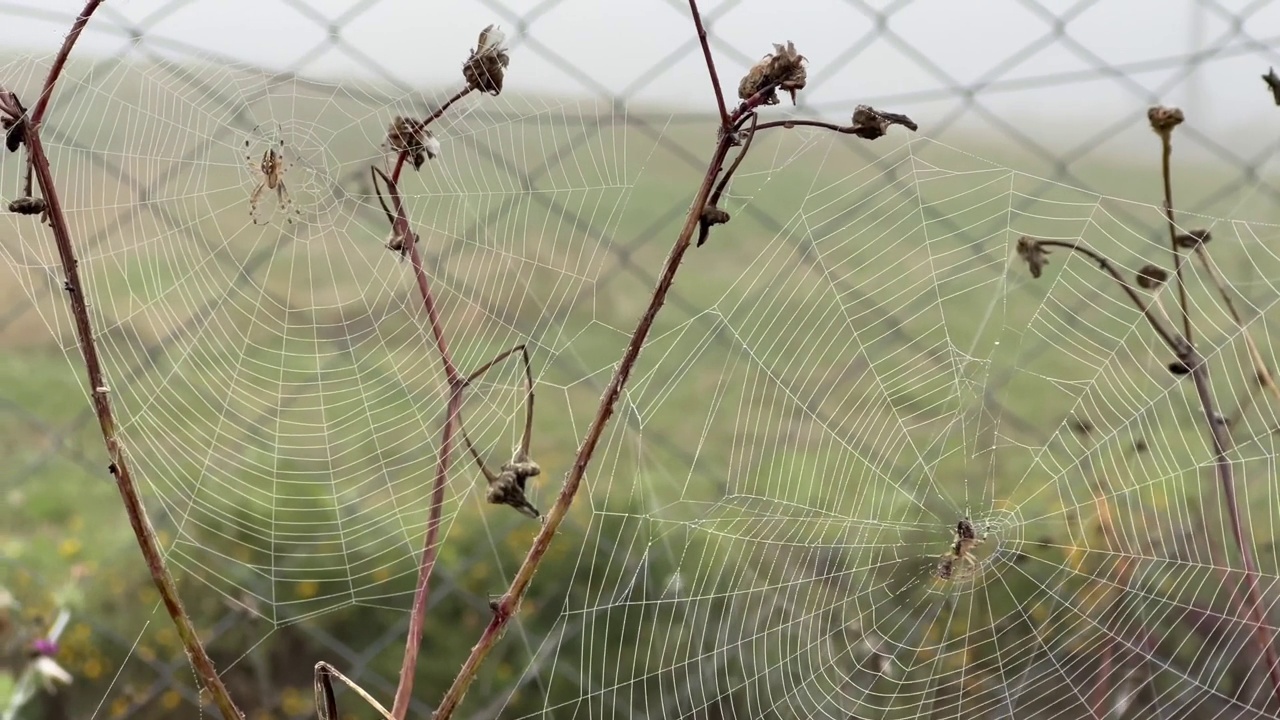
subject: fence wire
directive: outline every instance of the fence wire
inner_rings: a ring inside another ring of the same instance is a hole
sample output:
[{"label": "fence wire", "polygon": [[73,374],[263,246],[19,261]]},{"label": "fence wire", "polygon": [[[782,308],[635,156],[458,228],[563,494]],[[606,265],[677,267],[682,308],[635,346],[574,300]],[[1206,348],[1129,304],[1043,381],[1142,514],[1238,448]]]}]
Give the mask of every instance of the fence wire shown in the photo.
[{"label": "fence wire", "polygon": [[[1199,0],[1192,6],[1201,16],[1225,22],[1233,30],[1202,49],[1170,42],[1166,56],[1121,64],[1110,63],[1074,35],[1072,22],[1099,2],[1017,2],[1025,12],[1044,21],[1046,30],[968,81],[958,80],[931,52],[906,40],[897,17],[918,2],[871,3],[860,0],[825,0],[872,20],[871,31],[848,38],[847,48],[813,75],[805,96],[847,79],[868,47],[877,42],[890,45],[932,81],[925,87],[904,87],[895,93],[857,99],[881,108],[930,103],[951,109],[927,122],[928,135],[944,140],[963,123],[978,120],[1004,144],[1043,163],[1046,181],[1091,189],[1095,183],[1078,171],[1100,153],[1106,140],[1209,64],[1242,55],[1280,64],[1280,37],[1252,34],[1249,20],[1267,9],[1266,0],[1246,4]],[[129,656],[129,667],[118,678],[77,662],[79,693],[105,699],[105,717],[197,716],[201,700],[184,655],[174,645],[140,652],[139,637],[149,637],[153,629],[121,629],[108,617],[78,614],[74,620],[110,652]],[[629,84],[617,90],[539,36],[539,20],[572,0],[547,0],[518,8],[501,0],[478,0],[474,3],[510,28],[516,57],[536,56],[576,84],[575,94],[598,98],[626,111],[639,132],[654,132],[641,112],[632,112],[632,101],[674,70],[703,73],[700,49],[687,23],[688,6],[680,0],[642,0],[672,17],[672,31],[686,33],[688,40],[661,54]],[[10,437],[41,438],[40,446],[6,461],[0,491],[19,494],[53,465],[66,475],[68,488],[80,485],[80,476],[104,482],[105,467],[93,416],[86,405],[68,417],[10,387],[0,387],[0,417]],[[1064,147],[1025,129],[990,104],[1026,92],[1104,79],[1130,99],[1130,109],[1080,109],[1092,129],[1083,140]],[[273,642],[292,643],[341,667],[377,697],[390,698],[396,678],[369,670],[374,657],[397,652],[408,619],[399,613],[378,627],[363,627],[357,643],[319,624],[305,622],[272,631]],[[338,53],[358,69],[409,93],[415,89],[404,67],[389,67],[348,37],[344,27],[393,0],[359,0],[343,8],[294,0],[271,0],[294,11],[297,24],[313,23],[325,39],[297,56],[293,65],[303,67],[327,53]],[[207,50],[186,46],[158,31],[173,14],[196,3],[222,0],[173,0],[153,3],[140,19],[131,19],[107,3],[90,32],[128,40],[122,52],[99,62],[118,63],[157,55],[207,57]],[[1258,142],[1256,151],[1243,155],[1191,125],[1183,135],[1231,173],[1198,203],[1208,208],[1247,189],[1280,201],[1280,191],[1263,170],[1280,152],[1280,141]],[[633,235],[612,238],[611,257],[597,283],[601,287],[622,279],[647,287],[656,283],[655,269],[633,259],[651,243],[666,243],[669,229],[685,215],[688,200],[653,209],[651,222]],[[31,298],[11,292],[0,312],[0,331],[8,355],[53,347],[36,308],[59,300],[63,288],[51,283]],[[253,667],[252,654],[242,657],[247,615],[229,603],[215,611],[196,603],[206,619],[203,635],[222,661]],[[464,590],[458,581],[478,565],[492,562],[491,553],[482,548],[435,572],[432,604],[452,602],[484,612],[489,598]],[[69,27],[78,3],[64,2],[53,6],[0,3],[0,21],[11,26]],[[715,53],[747,66],[759,56],[722,39],[718,31],[748,0],[726,0],[706,9],[705,20]],[[1010,74],[1031,58],[1051,50],[1077,61],[1071,69],[1031,76]],[[283,700],[273,687],[252,687],[247,679],[237,689],[258,697],[257,707],[281,717],[304,714]],[[693,459],[681,439],[649,429],[645,439],[676,458]],[[694,175],[701,173],[705,160],[657,133],[653,135]],[[779,233],[787,222],[750,203],[744,211],[765,233]],[[478,704],[473,717],[497,717],[512,687]],[[667,302],[692,316],[700,311],[678,284]],[[834,102],[806,106],[802,97],[799,112],[846,112]],[[31,586],[52,588],[61,581],[26,570]],[[580,683],[576,668],[555,662],[553,674]],[[120,567],[137,566],[136,548],[120,547]],[[592,229],[593,220],[557,206],[575,224]],[[523,682],[535,686],[552,681],[541,673],[525,673]],[[431,708],[419,700],[409,715],[427,718]],[[571,624],[557,632],[571,639],[582,628]],[[152,360],[165,356],[164,343],[149,348]],[[693,112],[682,121],[704,124],[706,117]],[[549,161],[530,173],[549,173],[555,166]],[[1128,218],[1136,226],[1150,226],[1151,218]],[[128,211],[103,233],[129,221]],[[308,688],[309,678],[298,677],[297,687]],[[80,392],[69,376],[66,391]],[[602,388],[603,379],[581,370]],[[247,14],[245,3],[227,3]],[[1011,422],[1035,423],[1003,414]],[[168,623],[158,612],[154,624]],[[279,31],[299,33],[297,25]]]}]

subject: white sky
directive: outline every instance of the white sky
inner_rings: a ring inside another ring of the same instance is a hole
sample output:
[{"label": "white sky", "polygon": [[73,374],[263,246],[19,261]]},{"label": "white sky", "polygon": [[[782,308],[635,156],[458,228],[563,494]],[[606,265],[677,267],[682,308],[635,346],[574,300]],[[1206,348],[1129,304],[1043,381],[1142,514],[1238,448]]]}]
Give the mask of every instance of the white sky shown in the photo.
[{"label": "white sky", "polygon": [[[1245,153],[1263,142],[1249,133],[1280,126],[1280,109],[1271,104],[1259,76],[1271,63],[1280,66],[1280,3],[1202,0],[1024,0],[901,0],[894,4],[881,0],[705,0],[701,5],[709,21],[728,94],[749,63],[777,41],[792,39],[811,62],[810,85],[803,98],[833,118],[864,101],[926,117],[944,118],[961,106],[943,73],[961,84],[988,78],[995,83],[977,95],[983,107],[1027,125],[1037,137],[1054,135],[1067,145],[1130,113],[1139,117],[1154,98],[1183,107],[1197,124]],[[459,65],[483,25],[497,21],[508,31],[513,49],[507,87],[564,94],[624,93],[634,100],[698,109],[710,109],[709,84],[697,55],[689,55],[648,84],[642,80],[657,60],[696,46],[685,0],[372,0],[108,0],[78,50],[87,53],[117,53],[128,47],[130,27],[144,27],[144,47],[178,57],[200,49],[277,69],[293,69],[324,78],[372,74],[370,60],[406,83],[431,87],[457,82]],[[82,0],[19,0],[0,3],[0,47],[12,51],[53,52]],[[1033,51],[1061,15],[1069,16],[1065,36]],[[902,42],[882,34],[871,40],[877,10],[891,8],[886,25]],[[1127,80],[1097,76],[1098,65],[1130,65]],[[1230,16],[1252,5],[1260,6],[1236,29]],[[852,62],[836,66],[837,57],[861,47]],[[341,25],[338,44],[331,41],[328,27],[336,21]],[[969,112],[966,120],[990,128],[989,120]],[[1211,53],[1202,63],[1186,56],[1200,50]],[[940,100],[923,104],[915,99],[922,93]],[[565,59],[555,62],[544,53],[549,48]]]}]

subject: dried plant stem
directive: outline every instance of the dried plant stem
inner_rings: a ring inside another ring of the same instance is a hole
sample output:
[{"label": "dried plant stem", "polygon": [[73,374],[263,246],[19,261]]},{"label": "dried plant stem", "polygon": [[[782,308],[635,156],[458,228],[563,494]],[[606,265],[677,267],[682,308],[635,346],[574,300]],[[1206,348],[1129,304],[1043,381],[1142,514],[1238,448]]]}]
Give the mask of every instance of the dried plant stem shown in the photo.
[{"label": "dried plant stem", "polygon": [[[558,528],[572,504],[603,431],[629,378],[657,315],[674,281],[676,273],[691,242],[717,177],[733,143],[733,133],[722,133],[691,206],[685,222],[665,263],[648,305],[637,325],[608,385],[555,503],[545,516],[545,522],[507,590],[494,605],[494,614],[436,710],[434,720],[446,720],[456,710],[484,660],[500,638],[519,605]],[[746,104],[729,118],[731,126],[742,119],[751,108]]]},{"label": "dried plant stem", "polygon": [[127,456],[118,436],[116,423],[89,314],[70,230],[39,132],[50,97],[75,42],[102,0],[90,0],[77,18],[54,61],[29,121],[25,139],[29,162],[44,199],[63,270],[78,341],[87,372],[93,407],[99,423],[110,462],[109,469],[114,478],[132,528],[154,583],[200,681],[225,720],[242,720],[244,716],[232,700],[185,609],[131,472]]},{"label": "dried plant stem", "polygon": [[55,57],[45,81],[43,88],[30,116],[30,123],[34,126],[38,125],[43,121],[53,89],[65,66],[73,46],[88,23],[91,17],[104,0],[88,0],[69,31],[58,53]]},{"label": "dried plant stem", "polygon": [[1174,261],[1174,265],[1181,315],[1183,323],[1183,336],[1188,344],[1194,343],[1186,289],[1183,273],[1183,267],[1185,256],[1180,250],[1177,238],[1178,233],[1173,210],[1171,173],[1172,129],[1167,129],[1160,133],[1162,148],[1162,178],[1164,194],[1163,211],[1166,219]]},{"label": "dried plant stem", "polygon": [[[394,231],[406,239],[407,251],[440,359],[445,373],[449,391],[428,515],[428,522],[406,637],[399,680],[392,707],[392,717],[402,720],[406,717],[411,699],[429,595],[430,582],[437,556],[437,540],[458,418],[460,414],[467,380],[459,372],[451,356],[439,310],[411,229],[398,183],[409,154],[402,150],[398,155],[390,176],[384,176],[394,211]],[[450,106],[470,92],[469,85],[456,93],[423,122],[428,125],[441,117]]]},{"label": "dried plant stem", "polygon": [[1197,259],[1217,290],[1236,326],[1242,334],[1252,363],[1258,385],[1269,392],[1280,407],[1280,386],[1276,383],[1251,334],[1245,325],[1226,284],[1217,271],[1202,243],[1195,247]]},{"label": "dried plant stem", "polygon": [[731,124],[730,116],[724,98],[723,92],[709,44],[708,38],[696,0],[689,0],[690,9],[715,95],[720,118],[722,131],[728,132]]},{"label": "dried plant stem", "polygon": [[1244,528],[1236,492],[1232,462],[1228,457],[1232,442],[1226,426],[1214,403],[1206,362],[1192,343],[1177,335],[1153,314],[1114,264],[1097,252],[1080,243],[1057,241],[1039,241],[1044,247],[1061,247],[1084,254],[1096,262],[1121,285],[1147,320],[1177,357],[1189,370],[1208,426],[1215,471],[1223,493],[1223,498],[1235,542],[1243,561],[1247,600],[1243,609],[1254,629],[1255,641],[1267,667],[1276,702],[1280,702],[1280,666],[1271,630],[1268,626],[1258,581],[1258,570]]}]

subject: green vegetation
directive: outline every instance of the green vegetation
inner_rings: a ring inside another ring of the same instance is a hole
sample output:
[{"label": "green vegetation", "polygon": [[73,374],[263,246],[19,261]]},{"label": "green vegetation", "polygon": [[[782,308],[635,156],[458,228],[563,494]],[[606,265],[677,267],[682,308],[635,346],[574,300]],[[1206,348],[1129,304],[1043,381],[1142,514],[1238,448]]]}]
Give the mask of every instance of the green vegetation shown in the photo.
[{"label": "green vegetation", "polygon": [[[1018,235],[1081,238],[1132,272],[1146,262],[1168,263],[1158,211],[1017,175],[926,139],[863,141],[778,130],[760,139],[724,204],[734,218],[689,258],[566,527],[540,570],[520,618],[467,698],[471,709],[503,709],[503,717],[539,712],[773,717],[828,713],[895,719],[968,708],[976,718],[1023,692],[1069,703],[1101,662],[1152,674],[1164,700],[1210,703],[1188,677],[1224,697],[1258,685],[1257,671],[1227,666],[1244,641],[1213,641],[1214,659],[1194,652],[1211,630],[1186,620],[1187,610],[1235,615],[1217,571],[1229,562],[1198,407],[1139,317],[1092,264],[1057,253],[1037,283],[1010,257]],[[255,718],[311,717],[311,665],[326,659],[389,699],[422,536],[444,394],[407,267],[381,246],[385,231],[364,179],[344,173],[372,157],[389,114],[348,97],[257,105],[235,133],[220,126],[223,110],[182,81],[191,106],[158,108],[138,86],[179,75],[172,67],[120,70],[107,98],[79,83],[52,114],[62,139],[51,148],[69,185],[99,328],[130,449],[151,489],[152,513],[182,578],[182,592],[235,696]],[[668,249],[697,178],[681,157],[706,155],[708,126],[595,129],[570,103],[498,102],[442,134],[446,155],[404,182],[463,370],[528,338],[539,379],[534,455],[543,468],[532,501],[548,505]],[[151,589],[110,481],[61,308],[28,273],[45,240],[29,219],[8,218],[2,248],[35,303],[6,281],[13,328],[52,325],[57,339],[0,352],[6,511],[0,524],[0,583],[43,618],[65,577],[83,575],[60,660],[77,677],[69,695],[77,717],[105,698],[104,717],[172,717],[195,699],[177,640]],[[484,506],[479,475],[463,455],[452,476],[416,695],[434,702],[488,619],[487,594],[501,592],[535,530],[508,508]],[[1274,409],[1264,397],[1236,417],[1252,387],[1242,340],[1210,288],[1192,282],[1201,345],[1232,427],[1264,577],[1277,577],[1277,553],[1265,535],[1274,502]],[[307,220],[286,234],[248,228],[242,132],[272,117],[290,142],[328,154],[289,175]],[[1266,358],[1280,263],[1267,249],[1272,227],[1218,223],[1210,251],[1236,288]],[[520,378],[515,363],[498,369],[467,403],[468,430],[500,464],[520,429]],[[126,222],[113,217],[129,195],[83,144],[152,181],[157,133],[172,157],[216,137],[208,156],[181,162]],[[976,581],[944,584],[930,575],[960,515],[992,527]],[[1082,167],[1122,198],[1159,203],[1158,141],[1151,139],[1151,163]],[[1233,199],[1201,207],[1227,178],[1221,167],[1175,165],[1177,197],[1205,213],[1240,211]],[[1072,710],[1048,701],[1019,718]],[[343,712],[372,717],[347,695]],[[130,129],[101,139],[95,124]],[[6,198],[19,173],[5,162]],[[664,126],[634,111],[632,125]],[[956,144],[981,154],[986,138]]]}]

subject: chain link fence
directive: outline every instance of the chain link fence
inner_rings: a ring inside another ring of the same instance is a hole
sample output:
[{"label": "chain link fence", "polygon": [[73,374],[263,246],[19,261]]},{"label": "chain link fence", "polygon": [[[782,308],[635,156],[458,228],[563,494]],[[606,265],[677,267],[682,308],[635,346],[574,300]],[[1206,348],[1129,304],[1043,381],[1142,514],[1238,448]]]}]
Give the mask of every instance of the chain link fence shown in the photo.
[{"label": "chain link fence", "polygon": [[[930,19],[929,2],[825,0],[812,12],[860,20],[838,53],[814,71],[796,114],[843,115],[857,101],[914,115],[928,136],[963,148],[976,138],[995,155],[1030,164],[1047,181],[1110,193],[1118,190],[1087,169],[1116,151],[1107,140],[1136,126],[1142,130],[1146,108],[1180,94],[1189,116],[1212,113],[1214,70],[1240,61],[1259,74],[1280,60],[1280,36],[1264,33],[1271,3],[1188,2],[1171,9],[1155,3],[1132,14],[1149,22],[1163,52],[1122,61],[1097,48],[1080,26],[1106,2],[1013,2],[1007,10],[1038,24],[1039,32],[1020,38],[1012,52],[970,66],[962,78],[947,67],[955,47],[921,45],[910,38]],[[386,613],[378,626],[363,624],[353,644],[341,622],[304,622],[273,628],[221,598],[190,600],[202,619],[203,635],[223,663],[238,667],[234,686],[263,717],[310,716],[310,697],[280,696],[280,684],[308,688],[310,664],[288,674],[263,665],[290,657],[325,658],[362,682],[374,697],[390,698],[395,676],[373,669],[375,657],[396,655],[408,621],[402,612]],[[563,91],[604,101],[624,112],[633,131],[653,135],[695,178],[706,159],[654,129],[664,116],[634,98],[651,95],[675,73],[703,76],[701,53],[681,0],[645,0],[640,11],[667,16],[671,38],[624,82],[600,78],[596,67],[539,34],[550,16],[588,11],[572,0],[518,4],[495,0],[476,0],[465,12],[493,18],[510,29],[514,64],[534,61],[558,73]],[[159,629],[169,622],[157,611],[149,628],[121,629],[108,614],[82,614],[74,621],[103,648],[72,660],[79,696],[106,699],[98,717],[195,717],[201,700],[182,653]],[[0,420],[14,442],[0,486],[11,498],[31,494],[31,485],[56,474],[67,489],[104,484],[105,470],[94,418],[85,403],[42,402],[13,385],[0,388]],[[283,37],[319,35],[320,42],[290,44],[286,66],[267,68],[284,74],[335,54],[352,69],[408,94],[415,90],[414,67],[381,61],[363,33],[354,39],[347,26],[406,2],[393,0],[311,3],[300,0],[262,0],[218,9],[249,25],[267,17],[268,34]],[[204,0],[170,0],[105,6],[89,32],[108,48],[95,62],[116,63],[188,55],[208,59],[209,51],[170,36],[165,28],[193,6],[220,4]],[[1185,140],[1219,169],[1215,179],[1185,210],[1218,210],[1246,191],[1273,203],[1280,200],[1280,188],[1265,170],[1280,151],[1280,135],[1252,138],[1246,152],[1213,130],[1189,125]],[[657,266],[635,260],[665,246],[687,209],[687,199],[650,210],[651,222],[629,235],[612,237],[598,287],[618,282],[647,287],[655,284]],[[46,352],[55,346],[39,309],[61,301],[62,288],[54,282],[19,289],[18,280],[9,276],[0,325],[6,356]],[[728,38],[746,18],[785,16],[790,11],[763,0],[726,0],[704,8],[712,49],[724,59],[726,92],[734,93],[738,71],[758,59],[757,49]],[[555,659],[545,637],[526,636],[505,641],[524,645],[535,668],[475,704],[472,717],[497,717],[512,695],[537,692],[558,681],[579,682],[578,668]],[[459,582],[477,567],[493,563],[491,549],[479,546],[435,570],[432,605],[454,604],[482,617],[489,599]],[[1009,113],[1024,97],[1037,104],[1057,92],[1077,100],[1102,83],[1109,102],[1063,110],[1070,132],[1056,133]],[[53,40],[51,28],[69,28],[77,2],[43,4],[0,3],[2,24]],[[893,50],[905,81],[893,89],[861,96],[845,87],[867,72],[866,59],[873,46]],[[49,567],[14,570],[10,582],[51,590],[61,583]],[[787,221],[749,203],[741,220],[769,235],[779,234]],[[672,457],[692,459],[681,439],[648,430],[645,439]],[[138,565],[136,549],[125,543],[118,548],[118,567],[97,572],[123,577]],[[667,302],[683,314],[696,315],[700,308],[678,283]],[[1160,29],[1161,15],[1185,14],[1189,34],[1182,39]],[[693,108],[676,111],[676,123],[708,127],[708,115]],[[79,369],[72,363],[60,390],[69,398],[79,398]],[[246,653],[255,634],[272,638],[267,661]],[[591,216],[567,218],[590,233],[607,234]],[[142,374],[169,350],[163,342],[149,348]],[[572,619],[556,629],[563,643],[581,632]],[[973,10],[975,22],[1001,23],[996,10]],[[1152,217],[1130,216],[1132,227],[1155,229]],[[431,709],[420,699],[409,714],[427,718]],[[124,668],[110,668],[106,656],[129,657]],[[60,554],[68,571],[74,565],[75,547]],[[604,379],[580,367],[581,375],[602,387]],[[201,591],[197,582],[184,585],[189,599]],[[966,45],[965,31],[955,28],[955,45]],[[264,6],[277,6],[288,19],[278,20]],[[1034,426],[1036,420],[1008,415],[1009,421]],[[1259,99],[1266,95],[1261,81],[1251,76]],[[556,166],[548,161],[531,173],[547,173]],[[129,221],[124,215],[104,233]],[[709,106],[709,91],[696,106]]]}]

